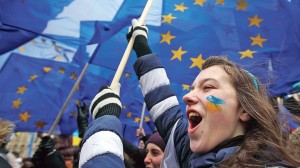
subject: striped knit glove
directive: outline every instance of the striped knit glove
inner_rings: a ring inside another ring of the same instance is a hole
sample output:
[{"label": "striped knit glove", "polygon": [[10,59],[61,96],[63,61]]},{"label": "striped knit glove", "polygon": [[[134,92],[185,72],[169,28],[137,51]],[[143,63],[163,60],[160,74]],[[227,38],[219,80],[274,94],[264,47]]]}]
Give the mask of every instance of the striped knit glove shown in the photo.
[{"label": "striped knit glove", "polygon": [[114,115],[118,118],[120,116],[121,110],[121,104],[119,95],[120,91],[120,83],[117,84],[117,85],[110,88],[111,87],[105,86],[101,87],[98,94],[95,96],[91,103],[90,108],[89,110],[93,119],[96,119],[104,115]]},{"label": "striped knit glove", "polygon": [[145,55],[152,53],[152,52],[148,45],[148,28],[144,25],[140,25],[138,21],[135,19],[133,19],[132,22],[132,26],[129,27],[129,30],[127,35],[126,36],[127,40],[129,41],[131,38],[131,36],[133,41],[134,39],[133,47],[134,51],[135,51],[138,58]]}]

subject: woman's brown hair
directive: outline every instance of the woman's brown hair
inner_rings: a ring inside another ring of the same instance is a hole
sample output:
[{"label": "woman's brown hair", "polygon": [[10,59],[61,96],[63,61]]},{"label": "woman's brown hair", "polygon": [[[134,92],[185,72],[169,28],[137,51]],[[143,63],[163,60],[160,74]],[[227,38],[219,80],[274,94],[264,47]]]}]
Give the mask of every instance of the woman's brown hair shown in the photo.
[{"label": "woman's brown hair", "polygon": [[13,132],[15,126],[14,123],[11,122],[7,120],[0,118],[0,143],[4,143],[6,138],[7,138],[8,135]]},{"label": "woman's brown hair", "polygon": [[245,137],[238,151],[234,155],[230,156],[222,163],[220,167],[252,167],[271,166],[275,163],[281,162],[295,167],[300,166],[300,162],[294,159],[287,153],[286,144],[286,137],[283,133],[282,128],[283,130],[282,124],[279,120],[278,116],[264,85],[255,77],[249,72],[237,66],[234,62],[228,61],[226,57],[216,56],[210,56],[203,65],[203,70],[212,66],[222,66],[226,72],[230,77],[232,84],[236,91],[237,96],[237,100],[246,113],[250,115],[251,118],[246,125],[246,130]]}]

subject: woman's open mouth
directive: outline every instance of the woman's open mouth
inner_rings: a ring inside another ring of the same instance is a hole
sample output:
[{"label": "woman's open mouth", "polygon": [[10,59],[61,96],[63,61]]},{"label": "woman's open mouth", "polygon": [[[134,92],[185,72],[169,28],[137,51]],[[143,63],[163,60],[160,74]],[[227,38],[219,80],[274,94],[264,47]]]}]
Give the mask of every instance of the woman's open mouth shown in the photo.
[{"label": "woman's open mouth", "polygon": [[188,119],[192,130],[194,128],[202,121],[202,118],[198,113],[194,112],[190,112],[188,115]]}]

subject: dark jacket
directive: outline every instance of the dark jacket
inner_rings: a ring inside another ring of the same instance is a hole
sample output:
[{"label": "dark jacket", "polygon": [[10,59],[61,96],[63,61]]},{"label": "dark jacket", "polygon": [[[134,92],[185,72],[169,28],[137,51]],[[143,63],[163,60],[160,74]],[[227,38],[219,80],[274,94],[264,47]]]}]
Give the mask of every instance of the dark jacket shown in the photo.
[{"label": "dark jacket", "polygon": [[6,156],[7,152],[4,148],[0,148],[0,168],[12,168],[9,163],[8,164],[7,157]]}]

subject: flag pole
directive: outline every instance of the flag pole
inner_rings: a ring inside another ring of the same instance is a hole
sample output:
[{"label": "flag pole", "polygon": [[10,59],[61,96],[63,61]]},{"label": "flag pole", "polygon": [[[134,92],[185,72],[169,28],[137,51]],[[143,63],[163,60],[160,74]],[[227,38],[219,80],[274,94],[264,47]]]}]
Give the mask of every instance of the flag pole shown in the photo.
[{"label": "flag pole", "polygon": [[139,126],[139,128],[142,128],[143,127],[143,123],[146,106],[146,104],[144,101],[143,106],[142,113],[141,114],[141,118]]},{"label": "flag pole", "polygon": [[82,78],[86,71],[89,66],[89,63],[86,63],[78,78],[73,86],[73,87],[70,92],[60,111],[57,116],[48,133],[49,135],[53,134],[54,131],[56,127],[62,116],[62,115],[66,108],[69,103],[69,102],[71,99],[76,90],[76,88],[78,88],[80,81],[81,83]]},{"label": "flag pole", "polygon": [[[94,55],[93,55],[88,63],[86,63],[77,80],[69,94],[66,101],[64,103],[59,113],[51,127],[48,133],[49,135],[53,134],[54,131],[56,127],[62,116],[62,115],[66,108],[70,100],[79,84],[82,79],[82,78],[90,64],[90,63],[94,57]],[[115,75],[111,84],[111,87],[115,86],[115,84],[118,84],[122,73],[123,73],[124,69],[128,59],[133,46],[133,41],[131,38],[124,53],[121,61],[119,65]],[[139,23],[143,24],[143,23],[148,12],[151,6],[153,0],[148,0],[146,5],[141,16],[139,20]],[[95,54],[96,52],[100,47],[99,45],[94,53]]]},{"label": "flag pole", "polygon": [[63,113],[68,105],[71,98],[73,96],[76,89],[81,81],[83,76],[86,72],[90,64],[91,64],[99,50],[100,50],[101,45],[99,43],[96,48],[88,62],[85,65],[79,76],[70,92],[68,96],[66,101],[64,103],[55,120],[48,133],[49,135],[53,134],[54,131],[57,125],[61,118]]},{"label": "flag pole", "polygon": [[[115,75],[110,86],[111,87],[112,87],[119,83],[121,76],[124,70],[125,66],[127,62],[131,51],[133,46],[133,42],[132,37],[129,41],[129,42],[121,60]],[[140,18],[139,21],[140,24],[143,24],[147,14],[151,6],[153,0],[148,0]]]}]

